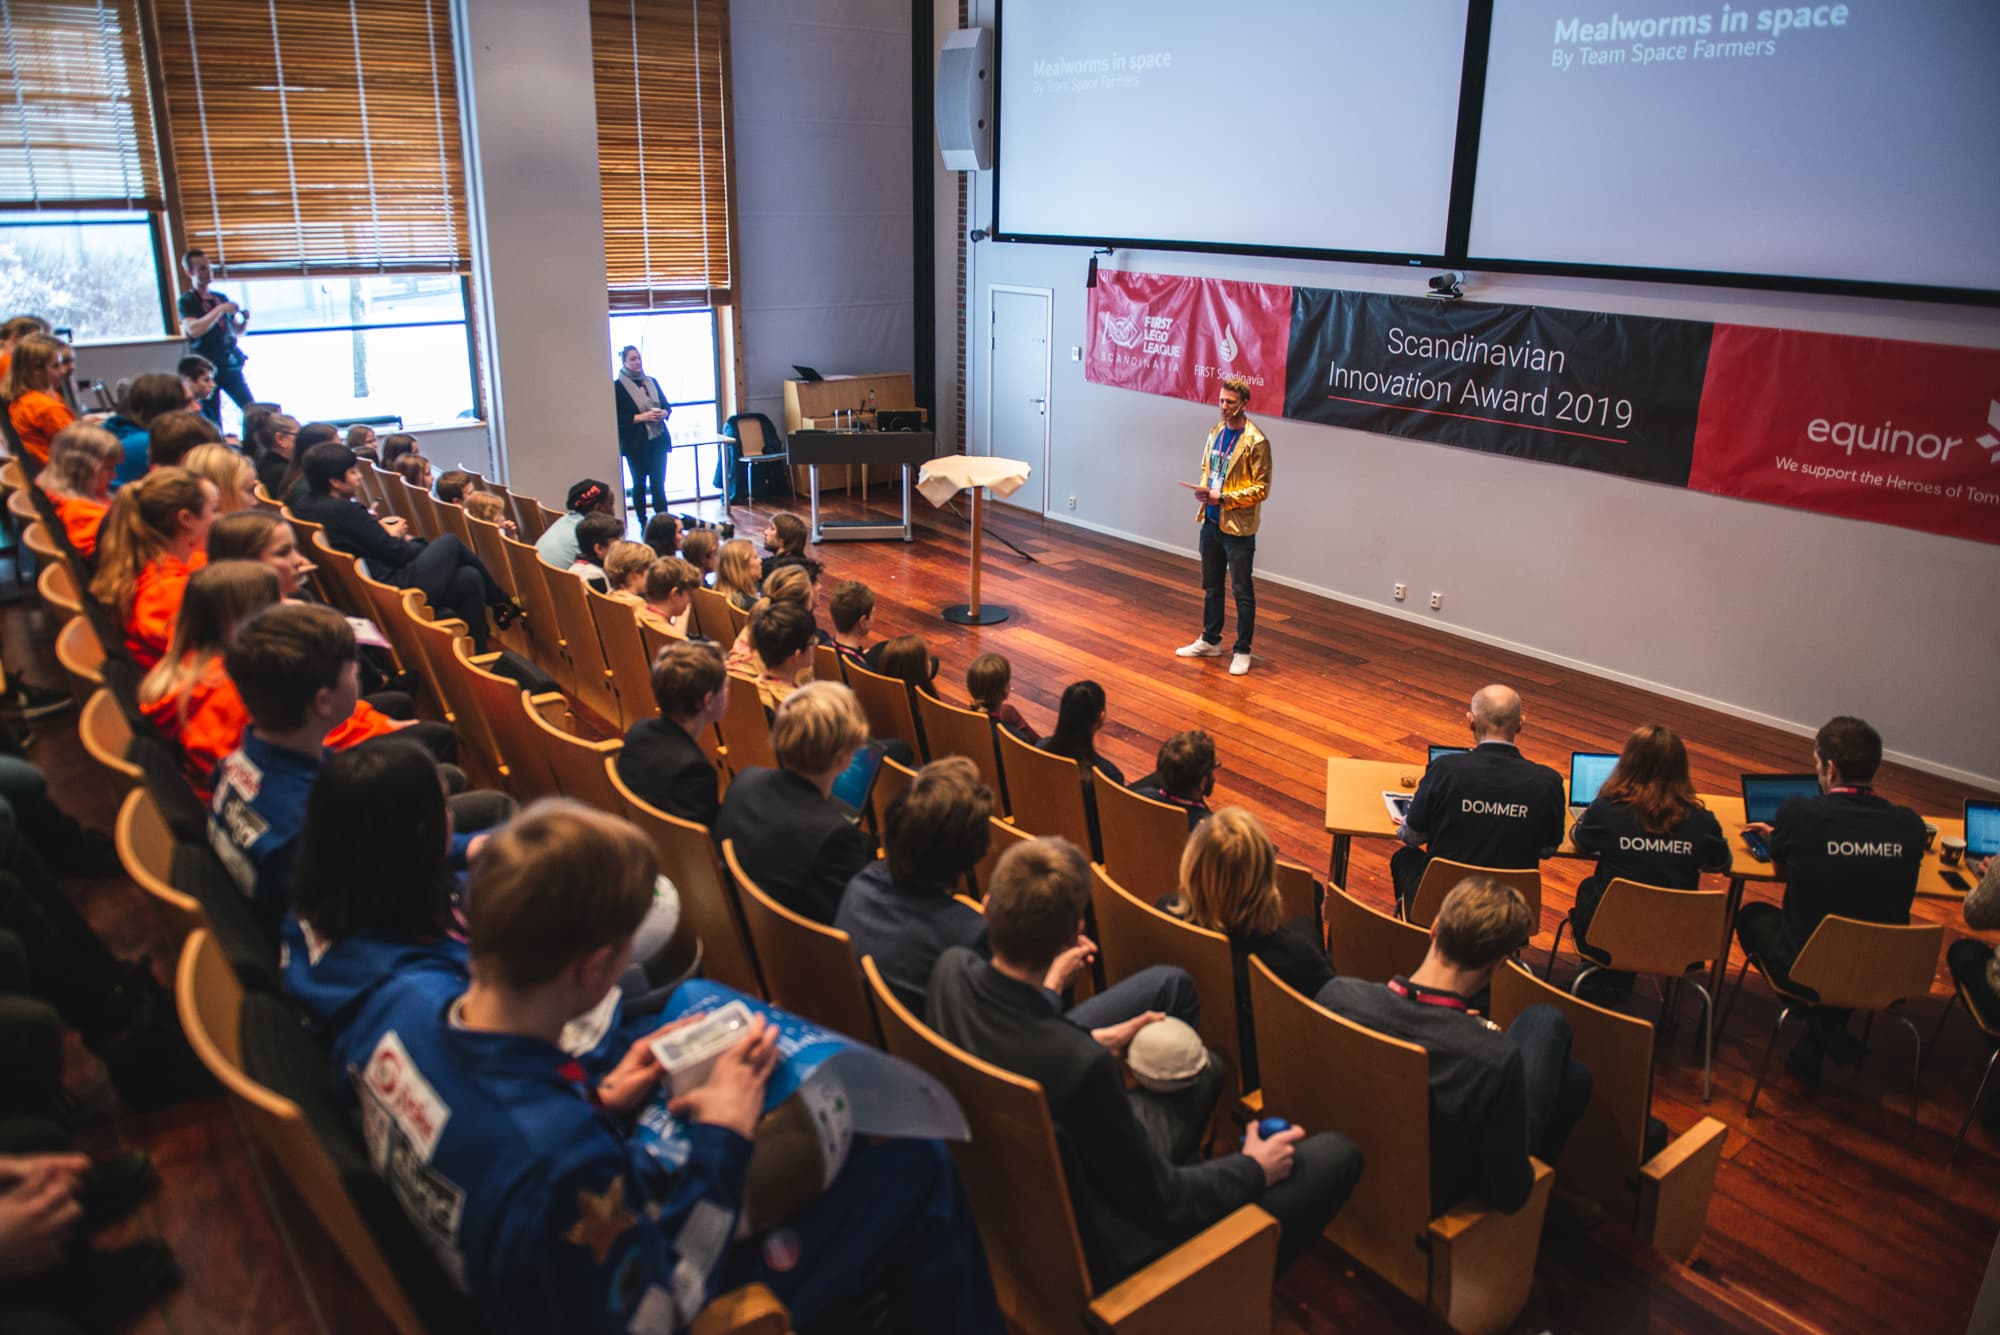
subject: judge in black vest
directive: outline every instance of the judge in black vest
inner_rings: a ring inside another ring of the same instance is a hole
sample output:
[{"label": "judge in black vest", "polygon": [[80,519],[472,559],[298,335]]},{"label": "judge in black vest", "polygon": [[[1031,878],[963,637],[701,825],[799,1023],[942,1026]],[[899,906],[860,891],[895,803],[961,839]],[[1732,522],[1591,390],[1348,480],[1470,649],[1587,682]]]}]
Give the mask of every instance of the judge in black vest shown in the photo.
[{"label": "judge in black vest", "polygon": [[657,381],[645,373],[641,353],[637,346],[628,345],[621,350],[621,371],[614,379],[614,403],[617,415],[619,447],[632,479],[632,509],[643,526],[650,505],[654,513],[666,512],[665,466],[670,443],[666,423],[672,411]]}]

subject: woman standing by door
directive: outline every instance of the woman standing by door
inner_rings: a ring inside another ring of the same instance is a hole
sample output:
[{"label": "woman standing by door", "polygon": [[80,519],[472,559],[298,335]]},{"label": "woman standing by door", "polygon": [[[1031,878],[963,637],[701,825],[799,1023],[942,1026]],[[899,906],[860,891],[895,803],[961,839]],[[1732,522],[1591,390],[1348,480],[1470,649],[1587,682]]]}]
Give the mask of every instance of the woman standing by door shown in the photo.
[{"label": "woman standing by door", "polygon": [[665,424],[672,412],[657,381],[645,373],[639,348],[629,345],[620,350],[621,370],[614,380],[614,396],[619,432],[619,448],[632,480],[632,508],[642,526],[650,508],[656,513],[666,512],[665,467],[670,442]]}]

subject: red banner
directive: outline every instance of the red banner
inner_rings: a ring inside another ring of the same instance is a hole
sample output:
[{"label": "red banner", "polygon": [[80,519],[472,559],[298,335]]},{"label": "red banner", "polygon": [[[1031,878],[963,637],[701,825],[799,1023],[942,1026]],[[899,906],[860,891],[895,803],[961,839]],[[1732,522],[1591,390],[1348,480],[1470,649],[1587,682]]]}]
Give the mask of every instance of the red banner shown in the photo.
[{"label": "red banner", "polygon": [[2000,351],[1720,324],[1712,337],[1689,484],[1693,489],[1985,542],[2000,542]]},{"label": "red banner", "polygon": [[1274,411],[1284,398],[1286,364],[1292,318],[1292,288],[1283,285],[1106,271],[1089,294],[1085,375],[1088,380],[1107,385],[1205,402],[1214,397],[1219,379],[1238,375],[1251,384],[1253,401]]}]

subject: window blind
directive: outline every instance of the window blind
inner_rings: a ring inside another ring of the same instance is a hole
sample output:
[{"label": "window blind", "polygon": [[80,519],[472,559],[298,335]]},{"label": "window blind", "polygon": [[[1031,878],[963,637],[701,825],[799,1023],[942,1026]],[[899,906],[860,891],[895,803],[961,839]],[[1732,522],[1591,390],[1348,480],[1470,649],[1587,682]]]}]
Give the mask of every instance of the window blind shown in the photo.
[{"label": "window blind", "polygon": [[730,218],[728,43],[727,0],[590,0],[609,303],[612,309],[641,310],[728,303],[733,285]]},{"label": "window blind", "polygon": [[154,0],[167,119],[184,243],[204,247],[226,272],[238,276],[355,272],[463,272],[470,258],[449,0]]},{"label": "window blind", "polygon": [[154,127],[136,0],[0,0],[0,36],[7,69],[0,105],[0,209],[59,208],[159,209],[162,205]]}]

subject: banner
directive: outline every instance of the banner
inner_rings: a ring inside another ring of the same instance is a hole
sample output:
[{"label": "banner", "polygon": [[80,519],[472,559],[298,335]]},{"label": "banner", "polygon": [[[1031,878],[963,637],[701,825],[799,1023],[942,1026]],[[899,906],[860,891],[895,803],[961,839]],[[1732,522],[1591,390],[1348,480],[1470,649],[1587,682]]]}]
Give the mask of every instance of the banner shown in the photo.
[{"label": "banner", "polygon": [[1295,288],[1286,417],[1590,469],[1679,486],[1688,482],[1711,325],[1576,311]]},{"label": "banner", "polygon": [[1086,380],[1206,403],[1223,376],[1240,375],[1253,385],[1253,412],[1281,402],[1288,418],[1520,457],[1988,543],[2000,543],[2000,351],[1572,310],[1454,301],[1106,270],[1087,299]]},{"label": "banner", "polygon": [[1256,403],[1275,403],[1282,399],[1292,318],[1291,288],[1279,285],[1107,271],[1089,292],[1085,376],[1096,383],[1204,402],[1214,399],[1219,379],[1238,375],[1250,383]]},{"label": "banner", "polygon": [[1718,325],[1712,345],[1690,486],[1703,491],[1988,542],[2000,541],[2000,353],[1988,350],[1764,328]]}]

